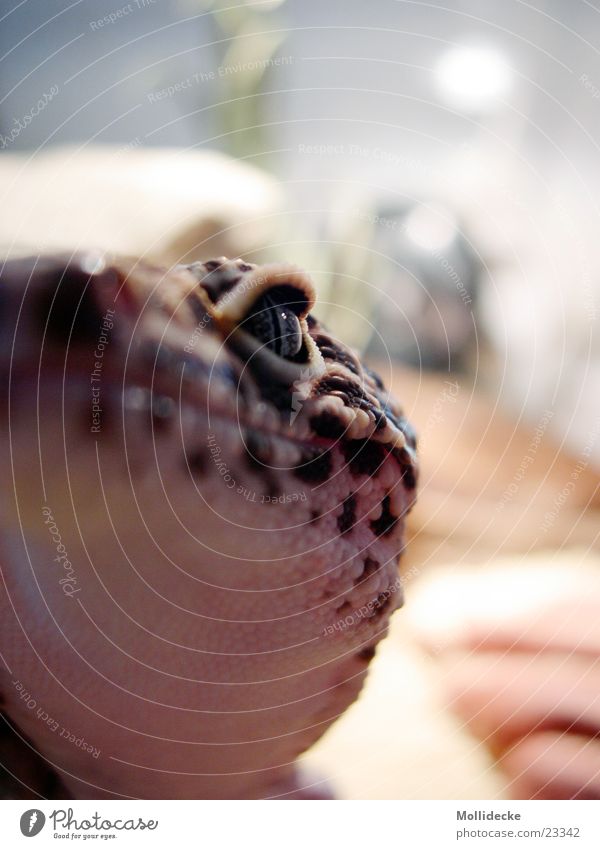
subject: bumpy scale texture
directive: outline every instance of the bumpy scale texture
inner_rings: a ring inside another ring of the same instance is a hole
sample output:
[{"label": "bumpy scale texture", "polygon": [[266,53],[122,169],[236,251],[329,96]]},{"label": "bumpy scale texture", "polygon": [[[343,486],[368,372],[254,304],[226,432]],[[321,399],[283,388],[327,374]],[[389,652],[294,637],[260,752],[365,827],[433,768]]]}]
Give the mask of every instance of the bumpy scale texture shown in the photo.
[{"label": "bumpy scale texture", "polygon": [[295,761],[357,697],[373,653],[402,597],[398,566],[406,514],[414,501],[417,474],[415,438],[398,405],[352,351],[330,335],[312,314],[314,292],[309,276],[291,265],[258,266],[226,258],[167,270],[128,259],[86,254],[17,260],[4,266],[0,297],[2,396],[2,476],[0,624],[0,687],[5,746],[3,757],[12,794],[90,798],[221,798],[310,797],[314,791],[297,777]]}]

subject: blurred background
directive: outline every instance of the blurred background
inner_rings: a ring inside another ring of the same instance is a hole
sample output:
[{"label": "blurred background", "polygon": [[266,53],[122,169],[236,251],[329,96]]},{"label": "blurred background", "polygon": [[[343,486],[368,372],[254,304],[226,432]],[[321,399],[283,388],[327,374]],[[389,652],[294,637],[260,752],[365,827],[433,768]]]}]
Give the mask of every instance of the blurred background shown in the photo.
[{"label": "blurred background", "polygon": [[[484,798],[532,792],[496,765],[509,744],[498,745],[493,721],[483,730],[463,706],[459,716],[446,710],[448,669],[441,662],[451,638],[432,634],[453,608],[465,622],[490,594],[499,601],[490,617],[511,615],[516,597],[533,611],[573,594],[598,597],[598,468],[600,464],[600,344],[597,327],[600,304],[600,9],[587,0],[505,0],[449,0],[443,5],[415,0],[328,0],[267,0],[237,3],[203,0],[20,0],[0,3],[0,184],[3,197],[0,249],[4,255],[93,245],[173,263],[227,254],[258,262],[282,257],[310,269],[319,290],[319,314],[379,368],[421,433],[421,501],[413,516],[405,564],[407,611],[378,655],[364,698],[307,758],[334,779],[346,797]],[[484,571],[510,576],[502,585],[478,583]],[[552,598],[539,592],[540,585],[554,587]]]}]

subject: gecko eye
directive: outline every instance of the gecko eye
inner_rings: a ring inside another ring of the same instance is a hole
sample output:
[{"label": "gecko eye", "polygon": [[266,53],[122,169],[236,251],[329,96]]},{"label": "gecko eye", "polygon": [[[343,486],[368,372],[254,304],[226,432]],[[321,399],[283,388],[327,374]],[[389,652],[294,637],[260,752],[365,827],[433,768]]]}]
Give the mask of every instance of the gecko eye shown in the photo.
[{"label": "gecko eye", "polygon": [[302,331],[298,317],[306,307],[306,300],[302,293],[293,286],[284,285],[272,288],[259,297],[241,326],[280,357],[287,359],[293,358],[300,352],[303,341]]}]

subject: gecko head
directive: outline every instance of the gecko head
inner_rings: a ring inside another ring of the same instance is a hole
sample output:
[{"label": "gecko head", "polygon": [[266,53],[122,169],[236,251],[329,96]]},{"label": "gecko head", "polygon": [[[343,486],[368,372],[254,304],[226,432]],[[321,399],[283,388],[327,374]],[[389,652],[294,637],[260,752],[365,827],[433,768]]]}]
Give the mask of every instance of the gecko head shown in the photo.
[{"label": "gecko head", "polygon": [[321,575],[314,600],[334,599],[324,612],[326,619],[366,607],[365,623],[379,630],[403,598],[396,565],[403,546],[405,517],[414,502],[417,478],[416,437],[401,409],[380,380],[351,349],[327,330],[314,314],[315,290],[309,275],[297,267],[281,263],[260,266],[224,257],[173,270],[187,279],[188,335],[194,342],[186,348],[202,364],[198,371],[209,375],[203,390],[207,419],[208,442],[199,451],[207,477],[221,483],[222,511],[234,515],[236,524],[262,529],[261,549],[271,563],[296,558],[296,575],[311,581]]},{"label": "gecko head", "polygon": [[[415,434],[381,380],[350,348],[330,333],[315,316],[315,291],[309,275],[295,266],[279,263],[259,266],[240,260],[219,259],[166,269],[137,260],[84,253],[68,257],[39,258],[13,265],[8,276],[19,292],[28,287],[28,302],[12,361],[36,364],[32,330],[43,331],[44,367],[64,387],[77,388],[89,415],[89,377],[97,374],[102,413],[91,433],[112,457],[124,450],[122,463],[147,475],[156,466],[156,483],[148,498],[157,500],[162,489],[168,504],[159,521],[172,509],[210,555],[209,564],[243,559],[260,566],[262,583],[304,586],[326,624],[370,604],[364,621],[379,629],[403,596],[397,582],[397,561],[403,545],[405,516],[414,502],[417,474]],[[254,587],[256,567],[237,580]]]}]

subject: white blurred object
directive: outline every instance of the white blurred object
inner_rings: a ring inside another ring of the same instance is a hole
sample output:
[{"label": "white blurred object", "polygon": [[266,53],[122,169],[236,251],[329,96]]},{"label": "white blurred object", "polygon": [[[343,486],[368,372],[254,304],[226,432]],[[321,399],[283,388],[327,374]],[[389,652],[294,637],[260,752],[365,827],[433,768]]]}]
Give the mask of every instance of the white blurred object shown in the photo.
[{"label": "white blurred object", "polygon": [[405,224],[407,235],[416,245],[428,251],[442,251],[449,247],[458,234],[458,226],[456,220],[450,211],[430,204],[416,207],[408,214]]},{"label": "white blurred object", "polygon": [[442,56],[436,68],[436,78],[441,94],[450,106],[466,111],[476,111],[489,109],[510,90],[512,73],[510,67],[500,52],[489,47],[459,46],[450,49]]},{"label": "white blurred object", "polygon": [[494,565],[485,568],[468,566],[461,562],[458,566],[432,569],[418,584],[404,614],[408,624],[424,644],[431,647],[443,647],[468,637],[470,631],[489,627],[490,631],[504,623],[523,623],[524,632],[543,611],[557,605],[584,604],[593,592],[600,594],[600,559],[597,554],[576,548],[550,554],[543,552],[520,557],[510,557],[494,560]]},{"label": "white blurred object", "polygon": [[167,263],[205,258],[214,254],[239,254],[254,251],[270,240],[277,220],[273,213],[280,207],[280,194],[276,182],[259,170],[218,153],[165,148],[94,146],[81,149],[68,147],[37,155],[5,154],[0,158],[0,176],[3,207],[11,211],[0,222],[0,251],[3,255],[94,247],[121,253],[143,256]]}]

